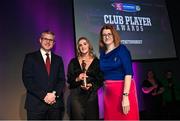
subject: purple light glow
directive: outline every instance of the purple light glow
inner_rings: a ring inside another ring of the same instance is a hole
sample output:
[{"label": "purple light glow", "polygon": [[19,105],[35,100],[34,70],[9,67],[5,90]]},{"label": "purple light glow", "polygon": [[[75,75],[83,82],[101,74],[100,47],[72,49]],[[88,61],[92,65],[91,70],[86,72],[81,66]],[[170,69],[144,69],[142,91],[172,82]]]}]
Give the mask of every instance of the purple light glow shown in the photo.
[{"label": "purple light glow", "polygon": [[139,67],[140,66],[138,62],[133,62],[133,73],[134,71],[133,79],[135,80],[137,92],[138,102],[139,106],[139,110],[141,110],[143,106],[142,107],[142,102],[141,89],[141,79],[139,77],[141,76],[139,70],[140,70]]},{"label": "purple light glow", "polygon": [[67,7],[66,6],[66,5],[69,6],[69,3],[64,1],[54,0],[22,0],[21,3],[22,6],[19,7],[23,7],[24,15],[22,16],[27,16],[33,23],[36,33],[39,33],[43,31],[48,29],[54,32],[56,37],[55,38],[56,42],[54,50],[57,54],[62,56],[64,62],[65,72],[67,72],[67,66],[71,58],[74,57],[75,54],[74,49],[74,37],[72,13],[72,11],[68,10],[73,8]]}]

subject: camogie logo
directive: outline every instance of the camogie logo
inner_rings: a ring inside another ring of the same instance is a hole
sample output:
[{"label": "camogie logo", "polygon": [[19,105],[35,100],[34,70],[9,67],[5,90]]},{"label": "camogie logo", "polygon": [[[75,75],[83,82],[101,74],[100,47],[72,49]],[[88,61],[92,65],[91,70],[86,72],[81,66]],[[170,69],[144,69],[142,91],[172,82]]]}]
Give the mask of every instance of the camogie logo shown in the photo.
[{"label": "camogie logo", "polygon": [[112,5],[115,9],[119,11],[132,12],[137,12],[141,10],[140,6],[138,5],[133,4],[121,3],[112,3]]}]

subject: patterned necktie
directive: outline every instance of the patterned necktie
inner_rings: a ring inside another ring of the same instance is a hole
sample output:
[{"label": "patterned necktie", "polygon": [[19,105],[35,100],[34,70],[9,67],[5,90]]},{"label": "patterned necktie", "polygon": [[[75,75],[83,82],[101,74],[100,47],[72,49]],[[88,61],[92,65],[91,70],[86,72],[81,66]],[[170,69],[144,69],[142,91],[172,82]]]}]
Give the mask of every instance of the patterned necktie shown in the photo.
[{"label": "patterned necktie", "polygon": [[46,60],[46,68],[48,73],[48,77],[50,73],[50,60],[49,55],[50,54],[46,53],[46,57],[47,55]]}]

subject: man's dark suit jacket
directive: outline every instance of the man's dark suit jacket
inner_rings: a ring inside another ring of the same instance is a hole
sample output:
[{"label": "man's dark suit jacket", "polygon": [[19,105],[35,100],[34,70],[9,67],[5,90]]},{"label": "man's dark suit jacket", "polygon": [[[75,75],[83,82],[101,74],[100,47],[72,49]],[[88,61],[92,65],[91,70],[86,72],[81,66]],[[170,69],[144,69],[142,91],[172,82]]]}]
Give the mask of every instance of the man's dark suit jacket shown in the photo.
[{"label": "man's dark suit jacket", "polygon": [[[51,63],[50,76],[48,76],[48,75],[44,61],[42,56],[40,50],[35,52],[27,54],[25,58],[23,66],[22,75],[23,82],[27,91],[26,99],[25,104],[25,108],[29,111],[42,112],[46,111],[50,108],[59,108],[64,109],[64,104],[63,95],[65,83],[65,79],[64,68],[63,62],[61,57],[56,55],[53,53],[51,53]],[[56,91],[56,97],[57,95],[56,103],[52,105],[46,104],[43,100],[47,93],[52,91]]]}]

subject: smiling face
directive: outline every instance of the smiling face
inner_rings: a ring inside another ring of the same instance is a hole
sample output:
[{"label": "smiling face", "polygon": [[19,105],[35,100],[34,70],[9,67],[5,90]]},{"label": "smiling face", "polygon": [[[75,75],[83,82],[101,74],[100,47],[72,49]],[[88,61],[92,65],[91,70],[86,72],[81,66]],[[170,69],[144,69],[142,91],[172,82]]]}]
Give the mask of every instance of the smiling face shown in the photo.
[{"label": "smiling face", "polygon": [[101,28],[100,32],[99,45],[100,49],[107,50],[108,47],[114,47],[112,46],[116,47],[119,46],[119,45],[121,41],[120,35],[119,34],[113,25],[107,24],[106,24]]},{"label": "smiling face", "polygon": [[78,48],[80,52],[80,53],[86,55],[84,54],[89,54],[89,46],[88,42],[84,39],[81,39],[78,43]]},{"label": "smiling face", "polygon": [[41,48],[47,52],[51,50],[53,48],[55,41],[54,43],[54,38],[55,38],[53,34],[47,33],[42,33],[41,38],[39,40],[41,47]]},{"label": "smiling face", "polygon": [[113,35],[110,29],[104,29],[102,32],[103,41],[106,46],[108,46],[114,44]]}]

